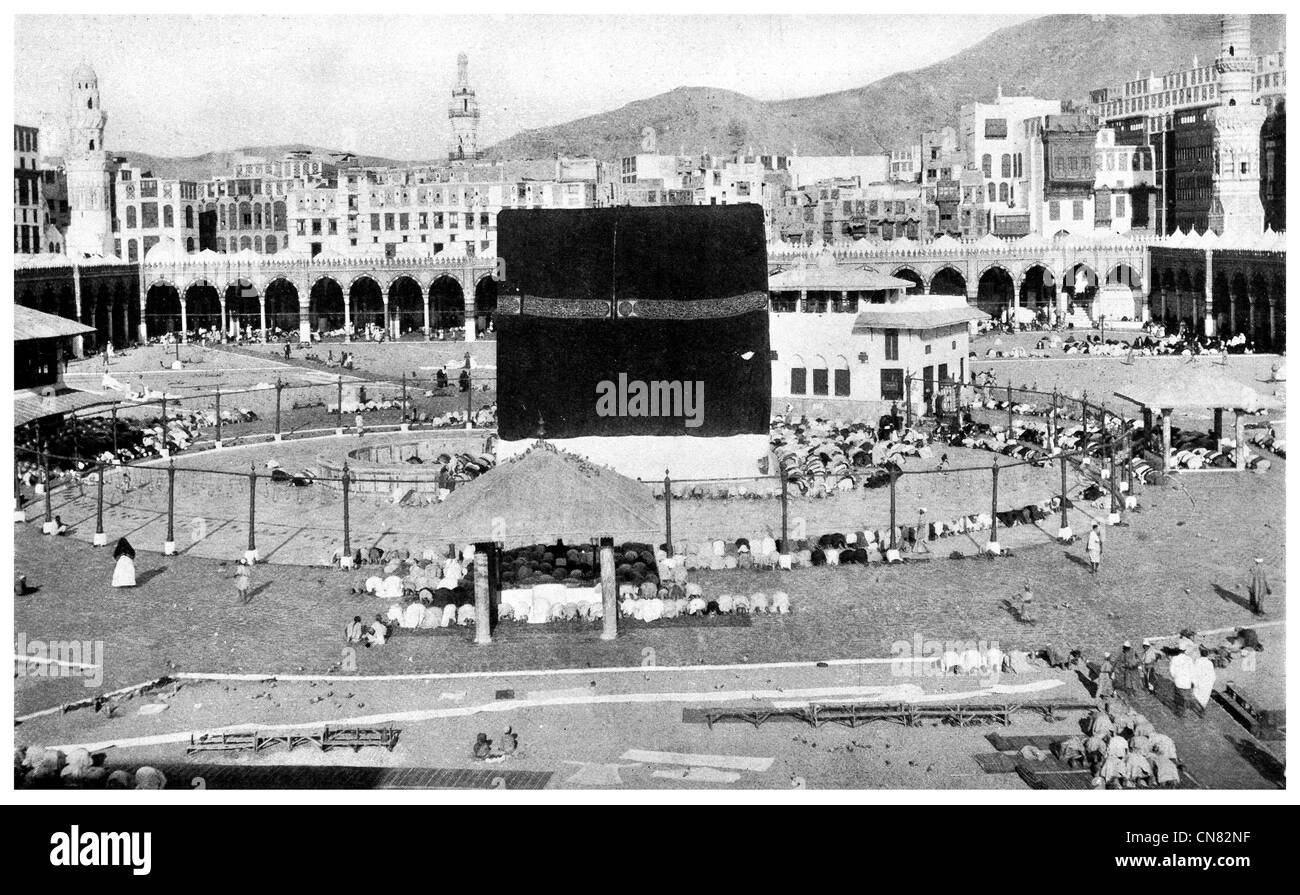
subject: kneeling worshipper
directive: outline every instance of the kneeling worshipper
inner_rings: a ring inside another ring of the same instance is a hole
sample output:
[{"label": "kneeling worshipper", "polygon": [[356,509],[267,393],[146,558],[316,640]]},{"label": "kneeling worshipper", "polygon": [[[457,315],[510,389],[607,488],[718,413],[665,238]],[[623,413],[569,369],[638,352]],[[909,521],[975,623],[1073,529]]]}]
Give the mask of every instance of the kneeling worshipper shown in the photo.
[{"label": "kneeling worshipper", "polygon": [[345,626],[345,638],[346,642],[353,643],[361,642],[363,635],[363,628],[362,621],[360,616],[355,616],[351,623]]},{"label": "kneeling worshipper", "polygon": [[382,616],[376,615],[375,619],[369,630],[364,635],[365,641],[367,646],[378,645],[383,645],[386,640],[388,629],[385,624]]},{"label": "kneeling worshipper", "polygon": [[136,587],[135,560],[136,553],[134,549],[126,538],[122,537],[118,541],[113,554],[116,564],[111,584],[115,587]]},{"label": "kneeling worshipper", "polygon": [[402,628],[413,629],[421,627],[426,611],[426,606],[421,602],[415,601],[406,606],[402,617],[401,624]]}]

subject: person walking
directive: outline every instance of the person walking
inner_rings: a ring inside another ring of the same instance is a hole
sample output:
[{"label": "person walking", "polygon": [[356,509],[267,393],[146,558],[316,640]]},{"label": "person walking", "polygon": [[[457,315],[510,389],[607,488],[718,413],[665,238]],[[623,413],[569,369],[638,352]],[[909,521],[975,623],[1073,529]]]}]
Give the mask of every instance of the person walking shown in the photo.
[{"label": "person walking", "polygon": [[1265,611],[1264,606],[1264,599],[1272,593],[1264,570],[1262,558],[1255,558],[1254,565],[1251,572],[1248,590],[1251,611],[1257,615],[1263,615]]},{"label": "person walking", "polygon": [[1100,700],[1113,698],[1115,692],[1115,688],[1113,679],[1114,671],[1110,653],[1106,652],[1099,667],[1095,681],[1096,685],[1095,697]]},{"label": "person walking", "polygon": [[235,584],[237,592],[237,602],[241,605],[247,605],[251,600],[250,590],[251,586],[251,565],[246,559],[240,559],[235,574]]},{"label": "person walking", "polygon": [[1098,572],[1103,549],[1103,542],[1098,523],[1093,523],[1089,532],[1086,550],[1091,571],[1094,575]]},{"label": "person walking", "polygon": [[1162,654],[1150,639],[1143,639],[1142,678],[1147,690],[1151,692],[1155,692],[1156,666]]}]

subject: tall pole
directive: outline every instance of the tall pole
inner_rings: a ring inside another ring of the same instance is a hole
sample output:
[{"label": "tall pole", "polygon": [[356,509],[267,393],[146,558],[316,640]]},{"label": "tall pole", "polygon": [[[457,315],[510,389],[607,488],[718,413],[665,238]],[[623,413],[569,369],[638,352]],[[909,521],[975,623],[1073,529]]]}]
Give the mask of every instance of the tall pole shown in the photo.
[{"label": "tall pole", "polygon": [[998,542],[998,519],[997,512],[998,500],[999,464],[996,454],[993,459],[992,472],[991,514],[991,533],[988,548],[990,553],[996,554],[1001,551]]},{"label": "tall pole", "polygon": [[345,460],[342,475],[343,525],[343,555],[345,562],[341,563],[341,568],[350,568],[352,553],[350,538],[350,514],[349,501],[350,479],[350,467]]},{"label": "tall pole", "polygon": [[1061,518],[1058,536],[1061,540],[1069,540],[1072,536],[1068,521],[1067,474],[1067,457],[1063,453],[1060,458],[1060,506]]},{"label": "tall pole", "polygon": [[222,443],[222,427],[221,404],[221,391],[219,385],[216,394],[216,427],[215,446],[220,447]]},{"label": "tall pole", "polygon": [[277,375],[276,388],[275,426],[274,435],[275,441],[280,441],[282,437],[281,420],[281,398],[283,387],[283,383],[280,377]]},{"label": "tall pole", "polygon": [[111,408],[111,417],[112,441],[114,458],[117,459],[118,443],[117,410],[117,405],[115,401]]},{"label": "tall pole", "polygon": [[889,552],[894,555],[898,549],[897,540],[896,499],[896,483],[898,475],[896,471],[891,470],[889,482],[890,484],[890,533]]},{"label": "tall pole", "polygon": [[1049,450],[1054,450],[1059,440],[1059,436],[1060,426],[1058,414],[1058,394],[1055,386],[1053,390],[1051,411],[1048,420],[1048,446]]},{"label": "tall pole", "polygon": [[249,515],[248,548],[245,557],[251,562],[256,560],[257,554],[255,539],[255,521],[256,487],[257,477],[255,464],[250,463],[249,484]]},{"label": "tall pole", "polygon": [[475,643],[481,645],[491,644],[491,583],[489,575],[489,555],[495,546],[490,542],[481,542],[474,545],[475,552],[473,561],[474,567],[475,622],[476,630]]},{"label": "tall pole", "polygon": [[53,522],[52,501],[52,480],[50,475],[48,450],[44,449],[41,455],[41,462],[43,473],[44,507],[44,519],[48,533]]},{"label": "tall pole", "polygon": [[1087,392],[1085,391],[1081,402],[1082,412],[1082,441],[1081,448],[1086,455],[1089,445],[1088,419],[1089,417],[1089,405],[1087,399]]},{"label": "tall pole", "polygon": [[407,385],[405,372],[402,373],[401,386],[402,390],[401,395],[401,423],[407,424]]},{"label": "tall pole", "polygon": [[1114,445],[1112,441],[1109,453],[1109,471],[1111,504],[1109,520],[1110,524],[1116,524],[1121,520],[1120,508],[1119,481],[1116,463]]},{"label": "tall pole", "polygon": [[337,389],[337,430],[336,434],[342,435],[343,429],[343,405],[342,401],[343,395],[343,378],[341,373],[338,378]]},{"label": "tall pole", "polygon": [[905,428],[910,428],[912,424],[912,378],[909,370],[905,374]]},{"label": "tall pole", "polygon": [[106,538],[103,526],[104,471],[106,467],[101,463],[98,468],[97,487],[96,529],[93,542],[94,546],[102,546],[106,544]]},{"label": "tall pole", "polygon": [[672,501],[671,478],[668,470],[665,471],[664,486],[665,522],[665,538],[667,546],[666,551],[671,556],[673,552],[672,547],[673,542],[672,537],[672,518],[671,505]]},{"label": "tall pole", "polygon": [[175,551],[174,520],[175,496],[175,471],[174,459],[170,459],[168,469],[168,514],[167,535],[163,551],[165,555],[173,555]]},{"label": "tall pole", "polygon": [[615,565],[613,551],[613,539],[609,537],[601,537],[599,544],[600,571],[603,611],[603,630],[601,636],[601,640],[613,640],[617,638],[618,628],[617,586],[615,578]]},{"label": "tall pole", "polygon": [[785,470],[782,468],[780,472],[781,492],[781,541],[780,554],[786,554],[791,553],[788,540],[788,484]]},{"label": "tall pole", "polygon": [[1013,399],[1011,382],[1008,379],[1007,390],[1007,421],[1008,437],[1010,437],[1010,432],[1013,425],[1013,418],[1012,403]]}]

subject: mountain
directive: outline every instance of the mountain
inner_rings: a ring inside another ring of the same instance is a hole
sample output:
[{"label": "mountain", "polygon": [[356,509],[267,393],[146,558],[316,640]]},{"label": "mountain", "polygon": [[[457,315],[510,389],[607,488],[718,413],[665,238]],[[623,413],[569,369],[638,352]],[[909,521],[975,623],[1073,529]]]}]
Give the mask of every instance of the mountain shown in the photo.
[{"label": "mountain", "polygon": [[[947,60],[918,70],[896,74],[860,88],[817,96],[779,101],[761,101],[737,92],[705,87],[683,87],[603,113],[562,124],[522,132],[491,147],[487,155],[497,158],[548,158],[558,154],[612,159],[640,151],[642,129],[654,127],[661,151],[713,152],[721,154],[753,145],[759,151],[810,155],[888,152],[914,141],[921,131],[956,123],[957,106],[973,100],[992,100],[1000,84],[1005,93],[1086,101],[1089,90],[1118,84],[1152,70],[1159,74],[1190,66],[1194,55],[1205,65],[1218,54],[1220,17],[1208,15],[1070,16],[1046,16],[1003,29]],[[1256,15],[1251,17],[1255,53],[1274,52],[1285,27],[1284,15]]]}]

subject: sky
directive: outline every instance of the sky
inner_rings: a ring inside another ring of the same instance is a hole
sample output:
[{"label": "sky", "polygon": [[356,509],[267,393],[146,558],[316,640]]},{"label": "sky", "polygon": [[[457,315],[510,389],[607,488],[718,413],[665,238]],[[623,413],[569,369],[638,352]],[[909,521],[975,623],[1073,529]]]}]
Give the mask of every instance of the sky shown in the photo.
[{"label": "sky", "polygon": [[468,54],[470,81],[481,107],[480,144],[484,147],[517,132],[604,111],[684,85],[731,89],[761,99],[784,99],[858,87],[892,74],[938,62],[1029,15],[946,16],[580,16],[536,15],[439,17],[375,16],[15,16],[15,122],[40,126],[45,152],[59,154],[65,137],[68,75],[83,60],[96,69],[108,123],[107,148],[181,157],[250,145],[298,142],[402,159],[429,159],[443,154],[449,137],[446,109],[460,51]]}]

